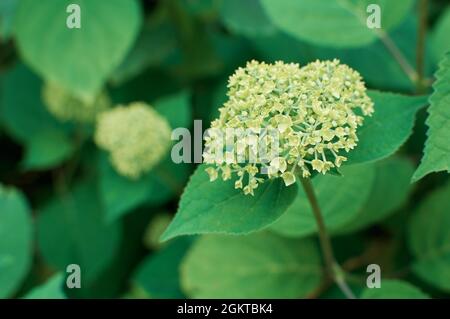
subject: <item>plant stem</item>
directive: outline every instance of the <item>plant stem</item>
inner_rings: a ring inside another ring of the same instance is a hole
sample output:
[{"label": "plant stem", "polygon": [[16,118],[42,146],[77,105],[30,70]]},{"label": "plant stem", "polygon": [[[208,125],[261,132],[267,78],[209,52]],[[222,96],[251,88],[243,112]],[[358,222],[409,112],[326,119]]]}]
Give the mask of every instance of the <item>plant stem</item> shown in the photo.
[{"label": "plant stem", "polygon": [[424,78],[425,77],[424,72],[425,67],[424,63],[425,57],[425,39],[427,28],[428,4],[428,0],[420,0],[418,7],[418,12],[419,20],[417,37],[416,56],[416,65],[417,73],[418,77],[416,85],[416,89],[417,93],[423,93],[424,89],[425,89]]},{"label": "plant stem", "polygon": [[403,71],[408,77],[412,83],[417,84],[419,77],[417,73],[397,46],[387,33],[381,30],[380,29],[377,33],[380,39],[386,48],[389,52],[394,58],[397,62]]},{"label": "plant stem", "polygon": [[338,286],[348,299],[355,299],[355,296],[347,284],[345,278],[345,274],[335,259],[330,239],[326,229],[321,210],[310,179],[306,178],[300,178],[303,187],[311,206],[318,228],[318,232],[320,243],[324,257],[327,271],[327,273]]}]

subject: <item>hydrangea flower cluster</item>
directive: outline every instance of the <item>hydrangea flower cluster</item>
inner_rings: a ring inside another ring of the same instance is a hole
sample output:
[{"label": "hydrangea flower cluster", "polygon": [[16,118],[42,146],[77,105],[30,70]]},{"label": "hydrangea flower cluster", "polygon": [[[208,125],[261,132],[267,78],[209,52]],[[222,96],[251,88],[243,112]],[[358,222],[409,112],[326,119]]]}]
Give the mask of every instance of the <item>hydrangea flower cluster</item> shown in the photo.
[{"label": "hydrangea flower cluster", "polygon": [[111,102],[108,96],[104,93],[102,93],[90,103],[85,102],[75,97],[64,89],[57,85],[48,83],[43,87],[43,100],[49,112],[58,119],[62,121],[70,121],[84,123],[92,123],[100,113],[110,108],[111,106]]},{"label": "hydrangea flower cluster", "polygon": [[[365,86],[360,74],[337,60],[331,61],[315,61],[301,68],[298,64],[278,62],[271,64],[254,61],[248,62],[245,68],[240,68],[230,77],[228,85],[228,100],[220,109],[220,117],[211,124],[213,131],[233,129],[237,132],[235,140],[223,142],[224,156],[218,156],[215,151],[220,143],[217,138],[219,134],[210,134],[205,140],[204,161],[210,165],[206,170],[212,182],[221,175],[223,180],[230,179],[233,174],[237,174],[235,188],[242,188],[245,194],[253,194],[255,189],[268,178],[282,178],[287,186],[295,183],[298,174],[308,179],[313,170],[323,174],[335,167],[339,167],[347,159],[342,152],[348,152],[355,147],[358,141],[357,127],[363,124],[363,117],[373,114],[373,103],[367,95]],[[255,155],[257,143],[264,143],[269,148],[278,147],[276,154],[265,154],[256,161],[251,161],[250,157]],[[276,137],[266,132],[277,132]]]},{"label": "hydrangea flower cluster", "polygon": [[152,169],[165,155],[171,143],[171,129],[167,120],[145,103],[137,102],[126,106],[119,106],[103,113],[99,115],[94,139],[98,146],[110,152],[110,157],[113,167],[122,175],[132,179],[137,179],[144,174]]}]

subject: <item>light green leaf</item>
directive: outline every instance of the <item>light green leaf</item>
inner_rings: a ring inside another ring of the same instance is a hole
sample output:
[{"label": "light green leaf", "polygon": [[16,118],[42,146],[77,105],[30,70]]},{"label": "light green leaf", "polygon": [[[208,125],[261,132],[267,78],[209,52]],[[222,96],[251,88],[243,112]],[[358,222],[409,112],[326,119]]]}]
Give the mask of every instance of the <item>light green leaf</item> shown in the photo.
[{"label": "light green leaf", "polygon": [[[335,230],[344,225],[354,218],[366,202],[372,188],[375,176],[375,168],[373,164],[366,164],[362,165],[347,166],[342,168],[341,172],[343,176],[325,175],[318,175],[312,180],[314,189],[320,205],[327,228],[331,230]],[[270,227],[271,230],[282,235],[292,237],[297,237],[306,236],[315,233],[317,229],[316,222],[308,200],[301,186],[294,202],[280,219]]]},{"label": "light green leaf", "polygon": [[424,154],[420,164],[413,176],[413,181],[417,181],[426,175],[432,172],[446,171],[450,173],[450,107],[450,51],[443,59],[440,64],[439,69],[436,75],[436,81],[433,85],[434,91],[430,98],[430,106],[428,110],[429,115],[427,119],[426,123],[429,128],[427,134],[427,140],[425,144]]},{"label": "light green leaf", "polygon": [[64,133],[60,131],[42,131],[35,135],[31,136],[26,145],[26,152],[23,167],[26,169],[45,169],[50,168],[69,158],[74,150],[72,143]]},{"label": "light green leaf", "polygon": [[273,34],[276,32],[276,28],[272,24],[261,5],[260,0],[248,0],[244,1],[238,0],[228,0],[222,2],[220,13],[220,15],[225,25],[235,33],[245,35],[251,37],[261,37]]},{"label": "light green leaf", "polygon": [[[3,86],[0,105],[2,121],[8,132],[16,139],[21,142],[33,141],[35,137],[43,132],[54,131],[60,131],[68,128],[57,122],[47,111],[41,100],[41,90],[42,82],[27,68],[19,64],[3,77]],[[25,95],[22,88],[26,88],[26,93]]]},{"label": "light green leaf", "polygon": [[412,267],[415,274],[428,283],[436,287],[446,291],[450,291],[450,200],[450,183],[444,187],[435,191],[424,200],[418,210],[413,216],[409,224],[409,246],[415,259]]},{"label": "light green leaf", "polygon": [[61,273],[59,273],[50,278],[47,282],[35,288],[31,291],[24,297],[27,299],[66,299],[66,294],[65,296],[63,285],[65,282],[65,276]]},{"label": "light green leaf", "polygon": [[281,179],[267,181],[256,190],[254,196],[245,196],[241,189],[234,189],[234,179],[226,181],[218,180],[211,183],[205,169],[206,165],[200,165],[192,176],[181,198],[178,211],[174,219],[162,236],[163,241],[177,236],[197,234],[213,233],[236,234],[245,234],[265,228],[279,218],[293,202],[297,193],[297,185],[286,187]]},{"label": "light green leaf", "polygon": [[381,221],[403,205],[406,201],[410,190],[410,179],[414,170],[412,163],[408,160],[398,157],[393,157],[376,163],[376,174],[373,188],[368,199],[360,211],[353,219],[343,226],[338,229],[338,233],[348,233],[356,231]]},{"label": "light green leaf", "polygon": [[450,42],[448,39],[450,32],[450,7],[448,7],[441,16],[436,24],[432,34],[432,52],[434,57],[434,61],[438,62],[450,49]]},{"label": "light green leaf", "polygon": [[6,188],[0,185],[0,280],[0,298],[10,297],[18,288],[30,268],[32,259],[32,224],[31,215],[26,201],[22,194],[15,190]]},{"label": "light green leaf", "polygon": [[363,291],[361,295],[361,299],[427,299],[430,297],[418,288],[406,282],[398,280],[381,280],[381,288],[367,288]]},{"label": "light green leaf", "polygon": [[416,112],[427,104],[427,96],[416,97],[384,92],[370,91],[369,94],[375,105],[374,107],[375,111],[372,117],[366,117],[362,126],[358,128],[357,133],[359,140],[356,148],[348,153],[348,164],[352,164],[376,161],[389,156],[396,152],[406,141],[411,134],[414,124]]},{"label": "light green leaf", "polygon": [[389,30],[400,24],[410,11],[414,0],[392,1],[386,0],[278,0],[261,0],[262,5],[272,22],[282,30],[293,36],[317,45],[342,48],[363,46],[375,41],[378,37],[379,28],[369,28],[366,21],[370,14],[365,11],[369,4],[379,4],[381,12],[381,25],[384,31]]},{"label": "light green leaf", "polygon": [[160,164],[147,174],[136,180],[131,180],[118,174],[111,165],[106,155],[103,153],[99,160],[100,184],[100,190],[101,200],[105,208],[106,218],[109,221],[114,221],[135,208],[144,203],[153,204],[163,204],[169,200],[174,194],[181,191],[189,173],[188,168],[185,164],[174,164],[169,157],[162,160]]},{"label": "light green leaf", "polygon": [[83,281],[87,284],[97,277],[113,259],[117,251],[120,242],[121,232],[120,225],[116,223],[110,224],[105,222],[103,209],[98,200],[97,185],[91,180],[75,187],[69,194],[56,198],[45,207],[40,210],[37,222],[39,247],[43,257],[50,264],[62,271],[66,271],[66,267],[70,264],[78,264],[82,270]]},{"label": "light green leaf", "polygon": [[25,61],[47,80],[58,84],[82,98],[88,100],[92,99],[100,90],[107,79],[125,56],[137,36],[141,22],[141,15],[138,1],[130,0],[90,1],[83,0],[77,1],[81,10],[81,29],[71,29],[67,27],[66,21],[70,14],[66,12],[67,5],[75,3],[71,0],[44,0],[40,1],[30,0],[24,0],[20,2],[15,22],[15,33],[19,49]]},{"label": "light green leaf", "polygon": [[184,296],[180,287],[180,282],[179,268],[181,262],[192,242],[191,238],[185,237],[178,238],[171,242],[161,250],[147,257],[139,267],[134,277],[133,282],[141,291],[145,291],[148,296],[152,298],[183,298]]},{"label": "light green leaf", "polygon": [[287,239],[267,232],[263,232],[245,236],[204,236],[197,240],[181,265],[182,285],[188,296],[195,298],[295,298],[304,297],[320,284],[322,273],[320,262],[319,249],[312,240]]},{"label": "light green leaf", "polygon": [[181,91],[181,92],[167,96],[161,98],[154,103],[154,107],[156,111],[167,119],[172,129],[180,127],[190,127],[192,124],[192,118],[190,100],[190,94],[186,91]]}]

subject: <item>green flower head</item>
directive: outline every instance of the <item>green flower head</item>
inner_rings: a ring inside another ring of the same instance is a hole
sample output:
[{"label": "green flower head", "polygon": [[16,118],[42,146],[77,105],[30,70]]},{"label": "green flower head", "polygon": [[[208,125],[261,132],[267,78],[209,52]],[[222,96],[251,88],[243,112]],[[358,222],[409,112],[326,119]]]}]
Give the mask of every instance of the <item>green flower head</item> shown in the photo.
[{"label": "green flower head", "polygon": [[61,121],[69,121],[83,123],[90,123],[94,122],[98,114],[110,108],[111,102],[108,96],[104,93],[102,93],[90,103],[85,102],[75,97],[64,89],[54,84],[47,83],[43,89],[43,100],[49,112],[54,116]]},{"label": "green flower head", "polygon": [[98,146],[110,152],[110,157],[112,164],[117,171],[122,175],[132,179],[136,179],[152,169],[165,155],[170,145],[171,129],[167,121],[153,109],[144,103],[133,103],[128,106],[119,106],[101,114],[98,119],[95,135],[95,141]]},{"label": "green flower head", "polygon": [[[357,134],[357,127],[363,124],[363,117],[373,113],[373,103],[367,95],[365,86],[359,73],[340,63],[337,59],[332,61],[316,61],[300,68],[298,64],[278,62],[271,64],[254,61],[248,62],[245,68],[240,68],[230,77],[228,87],[228,100],[220,109],[220,117],[212,123],[213,133],[205,138],[206,149],[203,155],[206,163],[212,164],[206,169],[212,181],[220,175],[225,180],[235,173],[238,177],[235,183],[235,188],[243,188],[244,194],[253,194],[254,189],[268,178],[282,178],[287,186],[295,183],[297,173],[306,178],[314,171],[324,174],[332,168],[339,167],[346,159],[345,154],[355,147],[358,141]],[[217,137],[219,131],[225,131],[233,129],[235,138],[231,139],[226,135],[223,146],[224,156],[219,156],[213,151],[221,147]],[[268,149],[278,151],[261,154],[256,154],[261,143]]]}]

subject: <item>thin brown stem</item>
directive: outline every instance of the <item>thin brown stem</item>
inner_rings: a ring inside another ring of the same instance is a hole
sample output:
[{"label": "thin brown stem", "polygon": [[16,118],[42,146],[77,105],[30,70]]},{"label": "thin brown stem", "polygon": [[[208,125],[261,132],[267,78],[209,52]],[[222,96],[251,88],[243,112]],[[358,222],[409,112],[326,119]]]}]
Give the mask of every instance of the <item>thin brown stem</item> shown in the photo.
[{"label": "thin brown stem", "polygon": [[300,178],[304,189],[312,209],[317,224],[319,239],[324,257],[328,276],[335,282],[348,299],[355,299],[355,296],[347,284],[345,278],[345,274],[335,259],[331,243],[323,218],[320,207],[311,182],[310,179],[304,178]]}]

